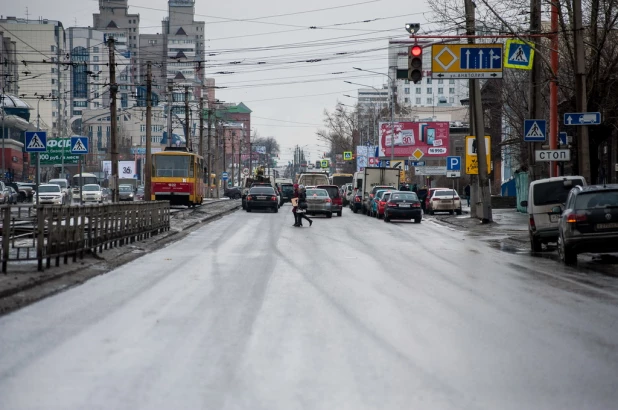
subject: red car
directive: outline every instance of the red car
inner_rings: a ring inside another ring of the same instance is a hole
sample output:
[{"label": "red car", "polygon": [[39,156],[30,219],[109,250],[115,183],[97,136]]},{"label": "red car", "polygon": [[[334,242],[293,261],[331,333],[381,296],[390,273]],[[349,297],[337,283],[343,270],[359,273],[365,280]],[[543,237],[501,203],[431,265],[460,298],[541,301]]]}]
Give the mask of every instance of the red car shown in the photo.
[{"label": "red car", "polygon": [[337,214],[337,216],[342,217],[343,199],[340,193],[339,187],[335,185],[319,185],[315,188],[322,189],[327,191],[332,201],[332,205],[331,206],[332,212]]},{"label": "red car", "polygon": [[386,205],[388,202],[390,198],[392,192],[390,191],[386,191],[388,192],[385,192],[377,203],[377,209],[376,218],[381,219],[384,215],[386,207]]}]

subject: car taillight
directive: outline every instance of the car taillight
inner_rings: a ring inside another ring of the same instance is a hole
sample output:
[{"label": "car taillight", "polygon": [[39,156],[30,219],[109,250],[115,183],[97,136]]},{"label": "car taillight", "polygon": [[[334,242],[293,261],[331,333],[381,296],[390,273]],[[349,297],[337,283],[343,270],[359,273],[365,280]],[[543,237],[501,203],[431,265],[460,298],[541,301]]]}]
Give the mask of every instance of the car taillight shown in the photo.
[{"label": "car taillight", "polygon": [[354,198],[355,202],[361,202],[361,198],[357,196]]},{"label": "car taillight", "polygon": [[276,201],[277,199],[277,197],[276,196],[272,196],[271,199],[271,200]]},{"label": "car taillight", "polygon": [[440,199],[441,198],[437,198],[435,197],[431,199],[434,201],[439,201]]},{"label": "car taillight", "polygon": [[389,207],[398,207],[398,204],[393,202],[388,202],[385,204]]},{"label": "car taillight", "polygon": [[323,201],[326,203],[330,203],[333,201],[329,198],[328,198]]},{"label": "car taillight", "polygon": [[530,215],[529,220],[529,224],[532,231],[535,231],[536,229],[535,223],[533,215]]},{"label": "car taillight", "polygon": [[246,199],[248,200],[246,201],[252,200],[252,196],[248,195]]},{"label": "car taillight", "polygon": [[461,198],[457,197],[453,197],[453,200],[458,200]]},{"label": "car taillight", "polygon": [[421,206],[421,204],[419,203],[413,203],[412,206],[414,208],[420,208]]},{"label": "car taillight", "polygon": [[587,221],[587,216],[584,214],[579,214],[571,213],[566,216],[567,218],[567,223],[574,223],[583,222]]}]

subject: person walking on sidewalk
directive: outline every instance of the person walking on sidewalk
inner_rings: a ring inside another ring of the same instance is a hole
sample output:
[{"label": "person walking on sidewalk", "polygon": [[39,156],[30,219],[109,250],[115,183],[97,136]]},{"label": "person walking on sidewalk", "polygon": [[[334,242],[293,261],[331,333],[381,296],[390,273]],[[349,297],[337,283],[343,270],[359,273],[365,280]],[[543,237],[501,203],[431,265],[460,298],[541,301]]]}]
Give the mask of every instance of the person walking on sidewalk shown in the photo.
[{"label": "person walking on sidewalk", "polygon": [[305,219],[309,221],[310,227],[312,224],[312,219],[307,217],[306,213],[308,206],[306,198],[306,190],[304,185],[299,185],[299,192],[300,190],[299,196],[298,209],[296,214],[299,225],[302,227],[302,219]]},{"label": "person walking on sidewalk", "polygon": [[467,184],[464,189],[465,194],[466,196],[467,202],[467,206],[470,207],[470,186],[471,185]]}]

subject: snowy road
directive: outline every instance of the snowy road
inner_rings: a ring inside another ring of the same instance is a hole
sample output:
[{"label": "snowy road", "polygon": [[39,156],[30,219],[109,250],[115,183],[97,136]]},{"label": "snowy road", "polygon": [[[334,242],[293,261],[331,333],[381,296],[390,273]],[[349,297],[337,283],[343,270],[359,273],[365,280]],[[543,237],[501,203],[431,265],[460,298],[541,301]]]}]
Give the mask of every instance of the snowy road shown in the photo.
[{"label": "snowy road", "polygon": [[70,290],[0,318],[0,409],[514,409],[611,409],[618,403],[618,294],[615,285],[608,286],[550,260],[496,250],[480,240],[431,222],[389,224],[344,210],[343,218],[316,218],[312,228],[293,228],[289,205],[278,214],[237,212],[198,230],[185,239]]}]

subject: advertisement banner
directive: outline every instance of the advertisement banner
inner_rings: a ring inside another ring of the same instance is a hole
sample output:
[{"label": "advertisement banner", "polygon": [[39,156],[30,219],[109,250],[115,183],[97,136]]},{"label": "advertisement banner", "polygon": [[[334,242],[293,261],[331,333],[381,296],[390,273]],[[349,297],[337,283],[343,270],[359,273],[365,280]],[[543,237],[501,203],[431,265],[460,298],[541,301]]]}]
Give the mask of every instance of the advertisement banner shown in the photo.
[{"label": "advertisement banner", "polygon": [[62,163],[62,155],[64,151],[64,164],[78,164],[80,156],[71,154],[70,138],[55,138],[53,139],[47,138],[47,152],[40,153],[40,161],[41,165],[54,165]]},{"label": "advertisement banner", "polygon": [[369,166],[369,161],[374,157],[375,151],[375,147],[371,146],[357,146],[356,149],[357,171],[361,171],[365,168]]},{"label": "advertisement banner", "polygon": [[441,157],[445,157],[449,155],[449,122],[394,122],[394,138],[391,128],[391,122],[381,122],[379,125],[380,133],[379,144],[379,157],[390,157],[392,141],[394,139],[394,157],[410,157],[418,148],[423,154],[422,158]]},{"label": "advertisement banner", "polygon": [[[134,178],[137,173],[136,168],[135,161],[118,161],[118,166],[119,178],[130,178],[128,179]],[[111,161],[102,161],[102,171],[106,179],[111,175],[112,168],[111,165]]]}]

